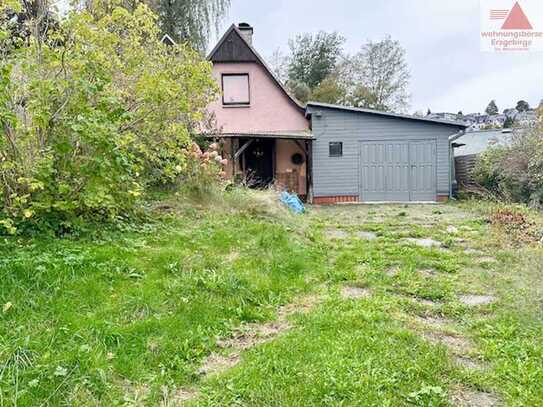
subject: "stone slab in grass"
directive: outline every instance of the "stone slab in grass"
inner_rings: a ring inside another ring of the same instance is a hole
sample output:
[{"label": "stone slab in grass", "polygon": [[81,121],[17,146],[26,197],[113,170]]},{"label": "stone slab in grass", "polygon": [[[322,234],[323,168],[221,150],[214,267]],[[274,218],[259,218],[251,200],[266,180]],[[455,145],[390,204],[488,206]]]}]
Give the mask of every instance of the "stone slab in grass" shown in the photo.
[{"label": "stone slab in grass", "polygon": [[440,332],[423,332],[423,337],[431,343],[444,345],[450,351],[462,355],[472,350],[472,346],[471,342],[467,339],[460,336],[455,336],[447,334]]},{"label": "stone slab in grass", "polygon": [[182,388],[169,392],[165,398],[168,402],[167,405],[183,405],[187,402],[196,398],[199,396],[199,391],[194,388]]},{"label": "stone slab in grass", "polygon": [[423,316],[418,316],[417,319],[418,322],[427,326],[440,329],[444,328],[453,324],[453,321],[449,320],[449,319],[437,316],[431,316],[425,315]]},{"label": "stone slab in grass", "polygon": [[198,370],[198,374],[204,376],[209,376],[221,373],[232,368],[240,362],[240,356],[238,352],[234,352],[229,355],[222,355],[217,353],[213,353],[208,356],[203,362],[201,366]]},{"label": "stone slab in grass", "polygon": [[418,297],[414,297],[413,299],[418,303],[427,306],[436,306],[441,305],[441,303],[430,299]]},{"label": "stone slab in grass", "polygon": [[465,356],[460,356],[458,355],[453,358],[454,362],[455,365],[463,369],[470,370],[482,370],[486,367],[476,360],[473,359]]},{"label": "stone slab in grass", "polygon": [[450,400],[451,404],[458,407],[497,407],[502,406],[502,404],[498,397],[493,394],[472,389],[459,389],[452,392]]},{"label": "stone slab in grass", "polygon": [[371,293],[369,289],[365,288],[350,286],[346,286],[341,289],[341,296],[344,298],[353,299],[364,298],[370,296]]},{"label": "stone slab in grass", "polygon": [[463,295],[459,297],[459,301],[464,304],[469,306],[473,306],[484,305],[490,304],[496,301],[496,297],[489,295],[476,295],[466,294],[468,295]]},{"label": "stone slab in grass", "polygon": [[443,246],[444,245],[440,242],[429,238],[405,238],[404,241],[414,244],[420,247],[431,248],[436,247],[434,248],[439,248]]},{"label": "stone slab in grass", "polygon": [[400,268],[398,266],[394,266],[389,268],[385,271],[385,274],[390,277],[394,277],[400,272]]},{"label": "stone slab in grass", "polygon": [[360,231],[356,233],[356,236],[361,239],[369,240],[373,240],[377,239],[377,234],[372,232],[364,231]]},{"label": "stone slab in grass", "polygon": [[477,259],[477,261],[479,264],[484,263],[495,263],[497,262],[496,258],[489,256],[482,256]]},{"label": "stone slab in grass", "polygon": [[337,229],[330,229],[326,231],[325,234],[328,239],[346,239],[348,236],[349,238],[349,233],[348,233],[345,231]]},{"label": "stone slab in grass", "polygon": [[439,273],[434,269],[419,269],[421,270],[417,270],[417,273],[422,276],[427,278],[430,277],[430,278],[434,277]]},{"label": "stone slab in grass", "polygon": [[448,234],[455,234],[459,233],[459,229],[456,227],[452,225],[449,225],[446,230]]},{"label": "stone slab in grass", "polygon": [[485,253],[481,251],[476,249],[470,248],[466,248],[464,251],[464,253],[470,255],[474,255],[479,256],[484,254]]}]

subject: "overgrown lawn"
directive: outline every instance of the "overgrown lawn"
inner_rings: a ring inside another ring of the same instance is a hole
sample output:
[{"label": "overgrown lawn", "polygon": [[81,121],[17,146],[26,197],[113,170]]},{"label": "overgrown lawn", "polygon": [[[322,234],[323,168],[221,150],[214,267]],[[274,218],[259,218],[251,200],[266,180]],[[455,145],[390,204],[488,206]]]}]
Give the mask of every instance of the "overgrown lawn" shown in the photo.
[{"label": "overgrown lawn", "polygon": [[[484,397],[506,405],[539,405],[543,400],[543,323],[541,312],[543,250],[539,244],[518,240],[487,222],[489,208],[475,203],[428,206],[356,206],[313,208],[301,218],[287,214],[272,201],[256,204],[246,201],[196,208],[185,205],[167,205],[168,211],[155,214],[147,224],[120,230],[105,230],[77,239],[7,239],[2,242],[0,303],[5,308],[0,315],[0,405],[278,405],[460,405]],[[240,351],[240,361],[224,371],[203,375],[200,368],[211,355],[229,355],[221,343],[236,336],[241,326],[251,330],[277,318],[289,319],[270,337]],[[308,294],[318,299],[314,306],[280,317],[282,306]],[[442,247],[421,247],[410,239],[431,239]],[[375,233],[375,240],[357,236],[360,231]],[[490,299],[478,305],[469,305],[466,300]],[[345,288],[360,296],[345,297]]]}]

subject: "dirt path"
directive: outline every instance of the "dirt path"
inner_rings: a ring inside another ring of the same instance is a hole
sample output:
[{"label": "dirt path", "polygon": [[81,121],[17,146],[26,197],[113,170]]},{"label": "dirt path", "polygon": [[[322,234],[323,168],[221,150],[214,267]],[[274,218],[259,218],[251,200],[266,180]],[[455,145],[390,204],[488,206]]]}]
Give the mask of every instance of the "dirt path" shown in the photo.
[{"label": "dirt path", "polygon": [[[293,314],[310,312],[323,298],[317,294],[313,294],[297,298],[294,302],[280,307],[277,313],[277,320],[263,323],[250,323],[242,325],[235,329],[231,336],[227,338],[219,339],[217,344],[221,351],[214,352],[204,359],[198,371],[201,380],[223,373],[228,370],[233,368],[241,361],[242,353],[262,344],[273,340],[293,328],[289,319]],[[167,405],[178,405],[195,399],[200,395],[197,386],[181,388],[172,394],[170,398],[171,402]]]}]

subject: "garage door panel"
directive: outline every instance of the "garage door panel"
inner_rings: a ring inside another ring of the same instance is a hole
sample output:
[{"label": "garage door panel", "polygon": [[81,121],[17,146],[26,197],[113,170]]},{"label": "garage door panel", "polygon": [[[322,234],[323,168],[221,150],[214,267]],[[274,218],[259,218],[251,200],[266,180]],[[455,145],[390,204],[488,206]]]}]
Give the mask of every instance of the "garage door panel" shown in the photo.
[{"label": "garage door panel", "polygon": [[435,141],[415,141],[390,140],[386,141],[360,142],[360,193],[362,201],[434,201],[436,196],[436,146]]},{"label": "garage door panel", "polygon": [[436,197],[436,145],[435,141],[422,141],[418,142],[410,142],[410,161],[411,173],[410,200],[415,201],[434,201]]}]

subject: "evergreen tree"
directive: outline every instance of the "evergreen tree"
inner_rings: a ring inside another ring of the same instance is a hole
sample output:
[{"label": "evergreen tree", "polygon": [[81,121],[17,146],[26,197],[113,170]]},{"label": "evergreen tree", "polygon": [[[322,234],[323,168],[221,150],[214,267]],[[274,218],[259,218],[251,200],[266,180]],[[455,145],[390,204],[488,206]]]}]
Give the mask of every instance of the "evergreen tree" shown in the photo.
[{"label": "evergreen tree", "polygon": [[499,113],[499,110],[496,104],[495,100],[491,100],[486,109],[485,110],[486,114],[489,115],[495,115]]},{"label": "evergreen tree", "polygon": [[315,35],[307,33],[299,35],[294,39],[289,41],[290,53],[288,60],[288,82],[291,84],[298,84],[302,83],[308,86],[310,90],[314,89],[335,70],[337,60],[341,54],[343,45],[345,39],[336,32],[328,33],[321,31]]}]

